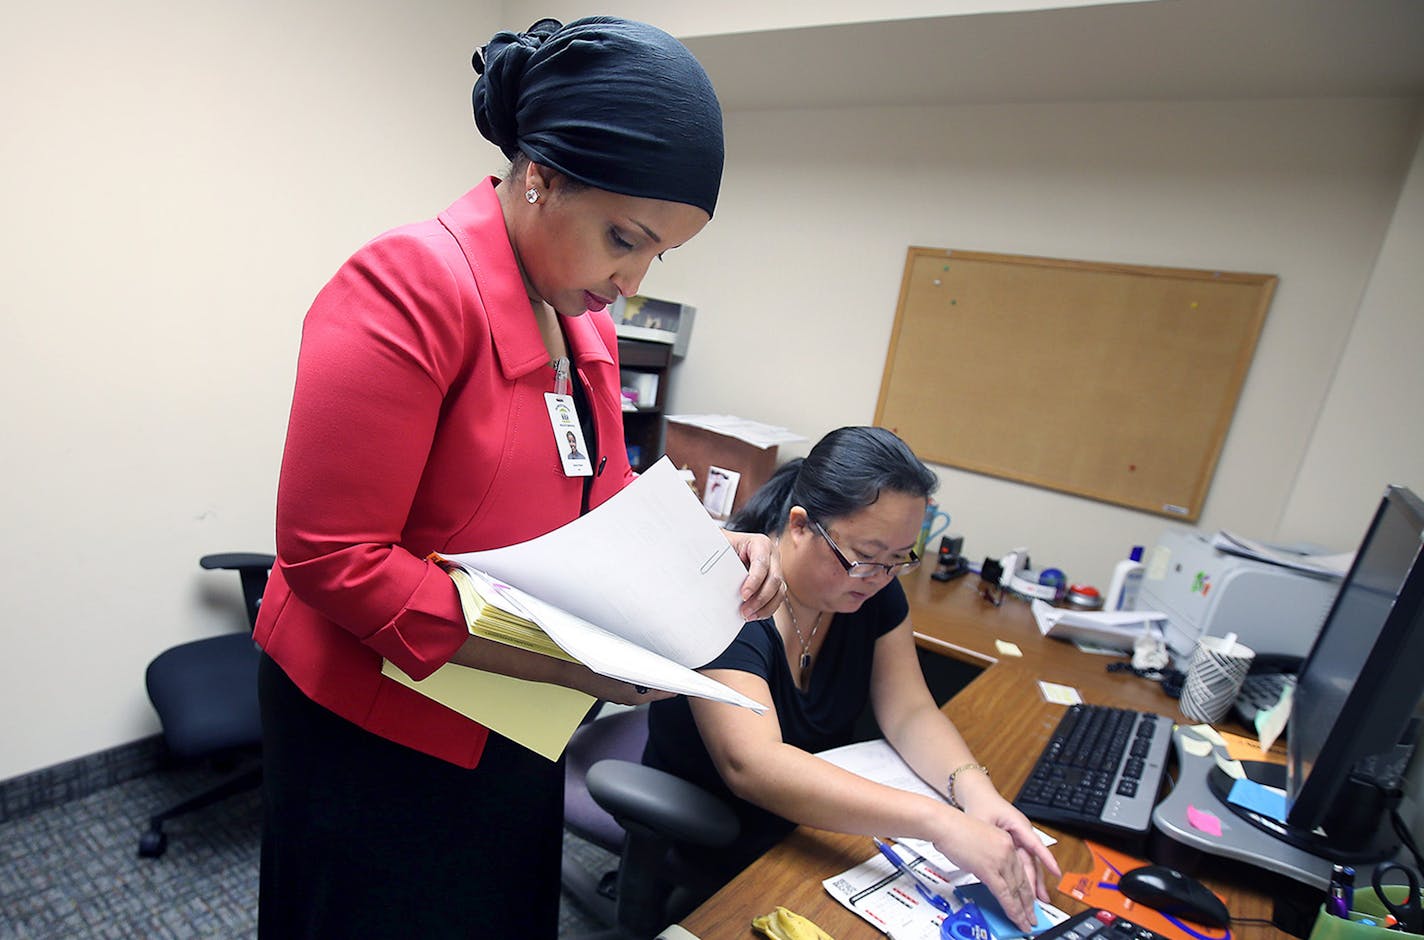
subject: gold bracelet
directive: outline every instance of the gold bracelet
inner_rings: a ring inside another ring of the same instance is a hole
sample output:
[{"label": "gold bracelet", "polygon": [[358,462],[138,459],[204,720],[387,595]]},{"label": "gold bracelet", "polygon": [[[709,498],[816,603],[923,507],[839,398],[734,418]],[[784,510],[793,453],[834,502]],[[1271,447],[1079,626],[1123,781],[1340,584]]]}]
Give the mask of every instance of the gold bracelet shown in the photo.
[{"label": "gold bracelet", "polygon": [[953,807],[962,811],[964,808],[957,799],[955,793],[955,783],[957,775],[966,770],[977,770],[989,777],[989,771],[987,767],[979,763],[971,762],[958,767],[949,775],[947,789],[948,801]]}]

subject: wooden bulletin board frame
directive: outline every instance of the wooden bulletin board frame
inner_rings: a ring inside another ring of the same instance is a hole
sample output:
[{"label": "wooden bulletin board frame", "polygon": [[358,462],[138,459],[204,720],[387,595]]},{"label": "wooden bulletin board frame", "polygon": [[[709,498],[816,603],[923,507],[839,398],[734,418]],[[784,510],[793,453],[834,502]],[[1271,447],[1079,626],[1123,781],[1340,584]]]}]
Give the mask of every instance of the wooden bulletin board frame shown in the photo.
[{"label": "wooden bulletin board frame", "polygon": [[902,435],[922,459],[1188,521],[1199,516],[1278,279],[1271,275],[1110,264],[918,247],[910,247],[874,421]]}]

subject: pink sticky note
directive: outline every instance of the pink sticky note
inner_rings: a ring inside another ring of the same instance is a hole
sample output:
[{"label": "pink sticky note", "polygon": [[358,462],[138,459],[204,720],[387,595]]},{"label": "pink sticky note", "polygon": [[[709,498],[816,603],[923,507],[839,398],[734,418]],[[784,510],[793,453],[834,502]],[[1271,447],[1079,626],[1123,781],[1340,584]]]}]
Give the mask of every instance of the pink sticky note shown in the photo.
[{"label": "pink sticky note", "polygon": [[1189,805],[1186,811],[1188,821],[1193,828],[1219,838],[1222,834],[1221,822],[1219,818],[1211,812],[1197,809],[1194,805]]}]

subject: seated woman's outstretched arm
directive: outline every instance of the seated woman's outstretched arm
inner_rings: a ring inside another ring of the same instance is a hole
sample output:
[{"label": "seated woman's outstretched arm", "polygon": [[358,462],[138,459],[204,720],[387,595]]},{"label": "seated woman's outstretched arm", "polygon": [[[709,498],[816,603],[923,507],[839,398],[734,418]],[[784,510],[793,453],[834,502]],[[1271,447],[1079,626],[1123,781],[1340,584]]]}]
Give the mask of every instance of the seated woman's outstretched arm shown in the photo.
[{"label": "seated woman's outstretched arm", "polygon": [[[998,829],[985,863],[1004,862],[1004,836],[1011,841],[1018,871],[1002,867],[987,871],[975,866],[985,844],[967,840],[978,838],[976,829],[957,827],[947,837],[947,841],[933,840],[943,853],[980,877],[1003,903],[1005,891],[1022,895],[1023,885],[1042,901],[1049,900],[1043,870],[1061,877],[1059,865],[1035,833],[1029,820],[997,791],[983,765],[977,762],[954,723],[936,706],[925,683],[916,653],[911,625],[908,620],[877,640],[870,698],[883,735],[917,774],[959,805],[964,815]],[[953,793],[948,790],[953,775]]]},{"label": "seated woman's outstretched arm", "polygon": [[[737,796],[796,823],[844,833],[914,837],[932,842],[949,858],[984,882],[1014,922],[1026,928],[1033,924],[1033,898],[1048,899],[1041,866],[1061,875],[1056,863],[1023,816],[998,794],[984,773],[962,772],[957,776],[955,794],[965,808],[963,812],[942,801],[888,787],[842,769],[784,741],[775,708],[759,716],[741,708],[697,699],[689,701],[701,736],[722,779]],[[936,789],[945,794],[950,772],[974,759],[954,725],[934,706],[917,663],[908,621],[877,640],[871,698],[888,739],[922,778],[937,781]],[[768,686],[758,675],[722,668],[706,674],[760,701],[770,701]]]},{"label": "seated woman's outstretched arm", "polygon": [[[1034,897],[1048,898],[1043,872],[1060,870],[1023,815],[998,794],[952,723],[935,707],[919,667],[909,621],[909,603],[898,577],[919,565],[917,551],[938,479],[891,430],[873,427],[846,427],[829,432],[802,458],[784,463],[731,520],[730,529],[763,533],[776,544],[786,601],[767,619],[746,623],[733,644],[703,669],[709,675],[772,707],[763,715],[703,700],[657,702],[651,707],[647,759],[652,765],[704,781],[715,774],[741,803],[744,851],[752,853],[794,823],[853,834],[915,837],[933,842],[949,859],[981,879],[1017,925],[1032,927]],[[956,804],[883,786],[832,765],[810,753],[851,741],[856,719],[868,700],[886,736],[918,774]],[[693,722],[702,741],[691,741]]]}]

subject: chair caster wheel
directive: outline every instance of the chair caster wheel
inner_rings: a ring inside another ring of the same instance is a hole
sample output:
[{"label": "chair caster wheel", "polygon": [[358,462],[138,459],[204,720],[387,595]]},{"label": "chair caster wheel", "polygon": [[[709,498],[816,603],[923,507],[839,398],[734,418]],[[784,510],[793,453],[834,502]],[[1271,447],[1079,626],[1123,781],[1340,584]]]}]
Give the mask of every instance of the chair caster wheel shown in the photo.
[{"label": "chair caster wheel", "polygon": [[148,830],[141,835],[138,853],[140,857],[157,858],[163,855],[167,846],[167,836],[160,830]]},{"label": "chair caster wheel", "polygon": [[600,878],[596,890],[600,896],[616,903],[618,894],[618,869],[614,869],[604,873]]}]

